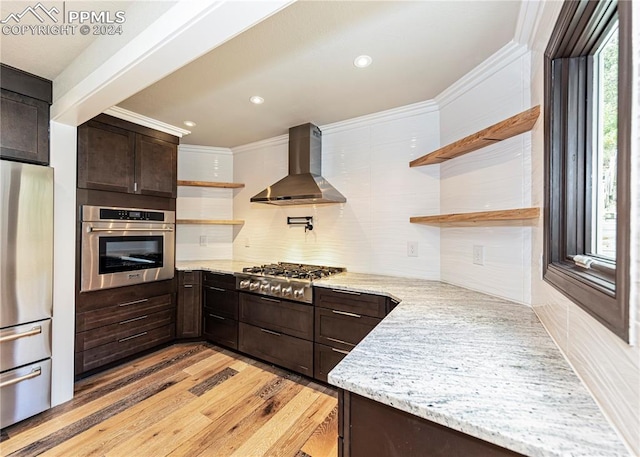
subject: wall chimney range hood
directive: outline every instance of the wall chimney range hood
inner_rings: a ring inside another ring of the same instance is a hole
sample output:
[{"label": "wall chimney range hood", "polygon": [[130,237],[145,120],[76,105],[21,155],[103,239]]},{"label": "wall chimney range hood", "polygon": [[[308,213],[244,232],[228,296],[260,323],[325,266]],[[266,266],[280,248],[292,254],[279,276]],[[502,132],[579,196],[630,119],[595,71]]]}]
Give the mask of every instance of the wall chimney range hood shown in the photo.
[{"label": "wall chimney range hood", "polygon": [[277,205],[298,205],[311,204],[342,203],[346,202],[346,198],[326,180],[321,175],[321,150],[322,134],[319,128],[311,123],[289,128],[289,175],[267,188],[250,199],[251,202],[265,203]]}]

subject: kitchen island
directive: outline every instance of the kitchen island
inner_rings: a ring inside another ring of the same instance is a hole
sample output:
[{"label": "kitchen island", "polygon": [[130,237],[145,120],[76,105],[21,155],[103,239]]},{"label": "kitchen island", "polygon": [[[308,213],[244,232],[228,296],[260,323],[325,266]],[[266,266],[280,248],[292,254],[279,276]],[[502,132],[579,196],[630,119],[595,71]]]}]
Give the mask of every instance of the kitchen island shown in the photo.
[{"label": "kitchen island", "polygon": [[[592,398],[547,333],[530,307],[436,281],[352,273],[344,273],[315,281],[313,286],[390,296],[401,303],[328,375],[330,385],[515,452],[532,456],[627,456],[628,452]],[[223,273],[239,272],[246,263],[234,261],[213,261],[209,262],[177,262],[177,269],[201,269]]]}]

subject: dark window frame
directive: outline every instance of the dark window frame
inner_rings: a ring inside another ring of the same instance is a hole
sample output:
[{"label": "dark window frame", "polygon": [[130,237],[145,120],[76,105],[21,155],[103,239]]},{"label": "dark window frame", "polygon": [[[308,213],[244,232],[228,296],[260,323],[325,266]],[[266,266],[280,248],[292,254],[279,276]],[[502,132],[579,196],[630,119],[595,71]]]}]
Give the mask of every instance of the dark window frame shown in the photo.
[{"label": "dark window frame", "polygon": [[[545,189],[543,278],[594,317],[623,340],[629,342],[629,293],[631,110],[631,2],[624,0],[593,1],[571,0],[564,3],[545,53],[545,93],[544,114],[545,136]],[[591,179],[592,128],[594,65],[593,55],[616,18],[619,23],[617,193],[616,262],[603,261],[604,268],[585,269],[573,263],[573,255],[589,254]]]}]

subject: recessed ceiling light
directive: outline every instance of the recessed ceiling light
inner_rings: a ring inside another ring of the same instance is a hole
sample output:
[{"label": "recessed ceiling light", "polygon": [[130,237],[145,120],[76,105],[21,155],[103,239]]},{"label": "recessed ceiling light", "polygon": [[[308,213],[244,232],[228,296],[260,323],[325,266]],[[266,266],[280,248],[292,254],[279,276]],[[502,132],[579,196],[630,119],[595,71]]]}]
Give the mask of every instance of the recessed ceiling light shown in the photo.
[{"label": "recessed ceiling light", "polygon": [[197,124],[195,122],[187,120],[186,120],[182,123],[186,126],[191,127],[195,127]]},{"label": "recessed ceiling light", "polygon": [[251,96],[250,99],[251,103],[256,104],[260,104],[264,103],[264,99],[262,97],[258,96]]},{"label": "recessed ceiling light", "polygon": [[360,55],[354,59],[354,65],[359,68],[363,68],[367,67],[372,63],[372,59],[370,56],[366,55]]}]

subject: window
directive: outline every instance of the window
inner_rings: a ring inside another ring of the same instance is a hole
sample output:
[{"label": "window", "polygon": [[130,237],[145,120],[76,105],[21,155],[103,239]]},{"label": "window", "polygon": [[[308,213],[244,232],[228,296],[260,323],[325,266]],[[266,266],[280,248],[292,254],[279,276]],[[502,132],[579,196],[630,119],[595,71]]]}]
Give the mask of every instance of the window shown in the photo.
[{"label": "window", "polygon": [[572,0],[564,3],[545,54],[545,257],[544,278],[624,340],[628,341],[629,256],[630,136],[631,110],[630,2]]}]

